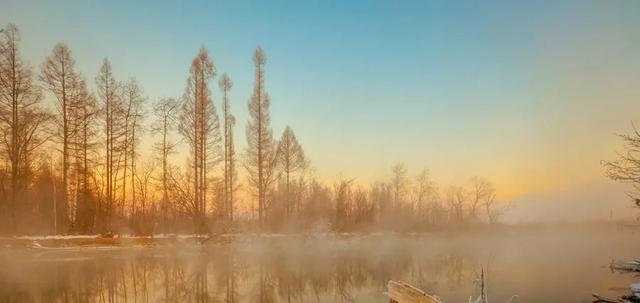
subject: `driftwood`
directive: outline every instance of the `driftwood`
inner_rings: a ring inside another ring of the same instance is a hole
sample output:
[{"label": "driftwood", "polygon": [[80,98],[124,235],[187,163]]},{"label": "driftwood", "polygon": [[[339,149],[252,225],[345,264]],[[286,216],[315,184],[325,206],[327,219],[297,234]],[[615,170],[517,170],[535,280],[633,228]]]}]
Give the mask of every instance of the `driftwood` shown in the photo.
[{"label": "driftwood", "polygon": [[640,272],[640,260],[634,260],[630,261],[613,261],[610,266],[611,269],[616,271],[625,272]]},{"label": "driftwood", "polygon": [[[601,296],[597,294],[591,294],[596,299],[592,302],[597,303],[640,303],[640,283],[635,283],[630,285],[631,294],[622,296],[619,298],[614,298],[614,299]],[[638,261],[633,261],[636,262]]]},{"label": "driftwood", "polygon": [[595,300],[592,302],[597,303],[616,303],[625,302],[620,300],[622,299],[614,299],[601,296],[597,294],[592,294]]},{"label": "driftwood", "polygon": [[[390,280],[387,285],[387,292],[384,293],[390,298],[390,303],[443,303],[438,296],[428,294],[421,290],[407,283]],[[486,292],[486,287],[484,274],[484,270],[483,270],[477,282],[480,284],[481,290],[481,295],[476,298],[476,300],[469,299],[469,303],[488,303]],[[508,303],[514,302],[518,297],[517,295],[513,295],[507,302]]]},{"label": "driftwood", "polygon": [[620,298],[616,298],[618,299],[604,297],[597,294],[591,294],[594,298],[594,303],[634,303],[639,302],[637,299],[632,296],[624,296]]},{"label": "driftwood", "polygon": [[390,299],[390,303],[443,303],[438,297],[427,294],[421,290],[413,286],[403,282],[398,282],[390,280],[387,285],[387,292],[385,293]]},{"label": "driftwood", "polygon": [[[594,303],[640,303],[640,283],[635,283],[630,285],[631,294],[622,296],[619,298],[609,298],[601,296],[597,294],[591,294],[594,298]],[[640,259],[637,259],[629,261],[612,261],[609,268],[613,271],[624,273],[633,273],[638,274],[640,271]]]}]

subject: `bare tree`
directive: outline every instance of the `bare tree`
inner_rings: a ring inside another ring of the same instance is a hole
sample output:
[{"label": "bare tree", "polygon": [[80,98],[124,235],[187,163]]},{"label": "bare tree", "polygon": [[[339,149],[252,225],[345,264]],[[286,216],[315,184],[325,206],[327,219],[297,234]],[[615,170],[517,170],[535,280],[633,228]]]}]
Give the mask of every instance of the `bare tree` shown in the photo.
[{"label": "bare tree", "polygon": [[156,165],[154,161],[150,160],[143,163],[139,174],[135,174],[135,181],[138,186],[137,191],[133,194],[138,196],[140,200],[140,210],[142,214],[142,219],[148,219],[147,216],[149,205],[148,205],[151,198],[152,192],[149,187]]},{"label": "bare tree", "polygon": [[265,90],[264,69],[266,58],[262,49],[259,47],[254,51],[253,60],[255,68],[255,80],[253,93],[249,102],[248,108],[250,116],[250,120],[247,125],[246,132],[247,144],[244,165],[248,173],[248,177],[249,185],[253,188],[258,200],[258,215],[260,227],[264,227],[265,218],[267,206],[267,194],[270,186],[275,179],[274,171],[274,167],[276,163],[275,150],[275,144],[271,127],[270,126],[270,112],[269,114],[270,101],[269,97]]},{"label": "bare tree", "polygon": [[166,224],[168,220],[169,200],[169,167],[168,158],[174,151],[177,144],[170,139],[172,133],[175,129],[175,124],[177,120],[177,115],[179,107],[179,103],[175,99],[167,98],[162,98],[153,106],[153,112],[155,120],[151,130],[153,134],[160,135],[162,139],[154,145],[154,150],[160,155],[162,166],[162,174],[161,178],[162,186],[162,196],[161,211],[164,223]]},{"label": "bare tree", "polygon": [[392,177],[391,184],[393,189],[394,205],[396,208],[401,206],[401,204],[407,192],[409,179],[408,178],[408,173],[406,168],[404,164],[400,163],[394,165],[392,169]]},{"label": "bare tree", "polygon": [[613,180],[630,184],[633,188],[634,192],[628,194],[635,202],[636,206],[640,207],[640,133],[632,122],[631,126],[633,130],[631,134],[622,134],[618,136],[624,141],[626,151],[618,154],[618,159],[611,161],[602,161],[602,165],[604,166],[606,176]]},{"label": "bare tree", "polygon": [[175,206],[175,210],[179,213],[183,214],[193,219],[194,218],[197,220],[201,214],[200,213],[199,205],[196,204],[196,200],[194,198],[195,194],[193,192],[194,188],[192,179],[189,175],[190,171],[183,173],[176,167],[170,165],[168,175],[168,190],[169,196],[172,202],[171,206]]},{"label": "bare tree", "polygon": [[[121,84],[121,90],[124,109],[123,113],[124,125],[123,143],[122,152],[124,157],[121,194],[122,194],[122,203],[126,203],[127,186],[127,182],[130,181],[131,187],[131,210],[134,215],[136,211],[135,177],[136,161],[136,149],[141,129],[140,121],[142,113],[144,99],[142,90],[136,79],[132,78],[125,83]],[[130,169],[130,176],[127,178],[128,169]]]},{"label": "bare tree", "polygon": [[418,221],[421,222],[433,223],[433,216],[436,208],[434,204],[437,202],[437,197],[438,193],[436,185],[429,175],[429,171],[425,168],[415,177],[414,200],[416,212],[419,216]]},{"label": "bare tree", "polygon": [[353,179],[346,180],[342,179],[334,183],[335,214],[335,228],[338,230],[343,230],[348,227],[349,220],[351,215],[351,200]]},{"label": "bare tree", "polygon": [[202,47],[192,63],[181,114],[179,130],[191,148],[192,154],[191,164],[193,171],[192,179],[194,188],[193,196],[200,231],[204,231],[207,199],[207,191],[208,173],[222,158],[220,151],[221,138],[219,121],[211,95],[208,82],[215,76],[215,67],[206,50]]},{"label": "bare tree", "polygon": [[55,46],[50,56],[46,58],[43,64],[40,78],[44,83],[46,87],[56,98],[56,106],[58,113],[55,120],[57,127],[56,137],[59,139],[61,145],[62,161],[62,199],[61,203],[67,210],[67,214],[72,224],[75,220],[77,201],[69,201],[74,199],[70,199],[70,167],[72,160],[72,151],[77,150],[75,144],[78,143],[79,129],[81,117],[78,111],[79,106],[87,97],[86,86],[75,69],[75,62],[67,45],[60,43]]},{"label": "bare tree", "polygon": [[[291,174],[303,169],[307,166],[308,162],[306,158],[303,150],[291,128],[287,125],[278,144],[276,155],[280,166],[285,178],[285,211],[287,216],[292,215],[294,206],[293,207],[291,199],[290,178]],[[299,207],[296,207],[296,211],[299,211]]]},{"label": "bare tree", "polygon": [[223,96],[224,133],[224,145],[225,149],[224,156],[224,209],[225,216],[229,223],[233,223],[234,199],[234,193],[236,188],[235,181],[236,172],[235,167],[235,151],[233,130],[235,125],[235,117],[231,114],[228,94],[233,85],[232,81],[226,73],[221,76],[219,82],[219,86],[222,92]]},{"label": "bare tree", "polygon": [[134,106],[132,111],[131,122],[130,129],[131,127],[130,147],[129,148],[131,168],[131,174],[132,204],[133,212],[135,215],[137,205],[136,184],[135,180],[137,175],[137,150],[139,143],[139,138],[142,134],[144,130],[141,123],[141,120],[144,113],[144,107],[142,101],[145,99],[139,99],[140,102],[136,102]]},{"label": "bare tree", "polygon": [[105,171],[104,175],[106,184],[105,193],[106,204],[103,209],[105,222],[109,227],[111,217],[116,207],[116,202],[115,198],[119,159],[118,158],[121,154],[120,149],[120,142],[122,138],[121,129],[122,104],[118,94],[118,87],[113,75],[112,68],[110,62],[105,58],[98,75],[96,81],[97,92],[101,102],[104,122],[105,142]]},{"label": "bare tree", "polygon": [[2,149],[2,155],[7,162],[10,176],[8,195],[8,202],[9,217],[11,224],[15,228],[16,205],[19,196],[29,185],[32,157],[35,150],[45,142],[47,138],[42,132],[43,128],[50,118],[48,114],[40,110],[41,93],[38,85],[34,82],[31,68],[21,60],[18,48],[20,37],[18,29],[15,25],[10,24],[1,32],[0,45],[0,127],[3,135],[1,139]]},{"label": "bare tree", "polygon": [[472,195],[470,207],[468,214],[469,218],[473,220],[477,218],[477,212],[478,208],[484,206],[486,209],[488,201],[491,205],[495,197],[495,190],[492,183],[482,178],[476,176],[471,178],[472,190]]},{"label": "bare tree", "polygon": [[447,192],[447,202],[449,209],[450,216],[451,220],[455,223],[461,223],[464,218],[464,207],[468,200],[468,191],[464,188],[460,186],[450,186]]},{"label": "bare tree", "polygon": [[374,206],[369,199],[368,193],[362,186],[357,186],[353,192],[353,207],[352,222],[357,226],[362,226],[366,224],[372,223],[374,216],[373,214],[374,210]]},{"label": "bare tree", "polygon": [[91,200],[96,200],[93,194],[93,188],[90,183],[93,176],[91,172],[92,166],[95,166],[93,154],[97,146],[97,142],[94,138],[97,133],[95,123],[98,117],[99,111],[96,102],[95,96],[88,91],[85,81],[83,80],[78,91],[78,100],[75,114],[78,118],[74,127],[78,133],[76,136],[76,171],[77,179],[76,186],[78,187],[76,200],[78,205],[76,217],[78,221],[78,229],[85,231],[89,231],[93,226],[95,222],[96,206]]},{"label": "bare tree", "polygon": [[481,206],[484,208],[488,223],[492,224],[496,223],[502,213],[510,207],[510,203],[503,207],[496,207],[496,196],[495,192],[490,193],[492,194],[487,195],[483,201]]}]

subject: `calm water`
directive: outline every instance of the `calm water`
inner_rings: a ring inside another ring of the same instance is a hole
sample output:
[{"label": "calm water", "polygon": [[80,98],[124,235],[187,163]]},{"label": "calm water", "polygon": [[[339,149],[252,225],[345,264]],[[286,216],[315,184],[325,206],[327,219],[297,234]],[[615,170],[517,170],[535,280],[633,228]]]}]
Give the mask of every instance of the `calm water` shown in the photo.
[{"label": "calm water", "polygon": [[388,302],[382,294],[389,279],[403,280],[440,296],[444,302],[468,302],[469,296],[477,294],[474,279],[482,267],[487,271],[489,298],[492,303],[505,301],[513,294],[519,294],[519,302],[589,302],[591,292],[614,296],[625,293],[627,286],[637,278],[612,272],[606,267],[612,260],[640,257],[640,235],[608,229],[568,229],[557,228],[540,231],[504,231],[478,234],[441,234],[416,236],[376,235],[357,237],[302,236],[242,236],[231,244],[220,246],[182,246],[167,248],[133,248],[109,250],[86,249],[67,251],[52,251],[0,248],[0,302],[315,302]]}]

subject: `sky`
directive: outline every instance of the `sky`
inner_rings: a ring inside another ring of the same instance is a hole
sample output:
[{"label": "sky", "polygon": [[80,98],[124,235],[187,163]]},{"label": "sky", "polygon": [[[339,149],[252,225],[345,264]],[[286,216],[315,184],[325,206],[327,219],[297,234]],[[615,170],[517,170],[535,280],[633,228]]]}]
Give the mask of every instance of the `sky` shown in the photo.
[{"label": "sky", "polygon": [[[0,23],[14,23],[21,29],[23,57],[36,68],[57,42],[68,43],[81,73],[93,82],[103,57],[109,57],[118,80],[134,77],[141,83],[149,100],[183,95],[190,63],[202,45],[209,50],[219,75],[228,72],[234,84],[230,97],[237,118],[236,143],[240,150],[245,146],[244,129],[248,118],[247,103],[253,86],[252,52],[259,44],[267,53],[266,86],[271,98],[272,124],[276,137],[290,124],[312,162],[314,175],[329,181],[345,176],[363,182],[388,179],[392,165],[402,161],[413,175],[427,167],[440,186],[464,183],[477,174],[495,182],[500,198],[515,201],[564,201],[570,192],[606,192],[620,206],[624,199],[623,189],[604,178],[600,160],[613,159],[623,146],[617,134],[631,131],[631,120],[640,121],[640,1],[205,1],[62,1],[0,0]],[[212,83],[214,101],[221,104],[216,78]]]}]

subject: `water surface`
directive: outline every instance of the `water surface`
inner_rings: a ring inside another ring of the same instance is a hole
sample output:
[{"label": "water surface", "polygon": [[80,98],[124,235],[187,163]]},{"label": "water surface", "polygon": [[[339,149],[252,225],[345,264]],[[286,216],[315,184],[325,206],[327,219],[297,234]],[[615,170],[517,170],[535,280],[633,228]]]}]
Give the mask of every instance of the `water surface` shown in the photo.
[{"label": "water surface", "polygon": [[403,280],[438,296],[445,302],[468,302],[469,297],[478,294],[474,281],[482,268],[486,271],[490,302],[504,302],[514,294],[519,294],[519,302],[590,302],[592,292],[613,296],[624,294],[628,285],[638,279],[633,276],[611,272],[607,267],[613,259],[628,259],[640,257],[640,244],[637,234],[609,228],[555,228],[538,230],[522,229],[467,233],[441,233],[417,235],[377,234],[364,236],[302,235],[239,236],[229,245],[177,245],[173,247],[143,247],[111,249],[100,248],[60,250],[0,248],[0,302],[388,302],[383,294],[388,279]]}]

